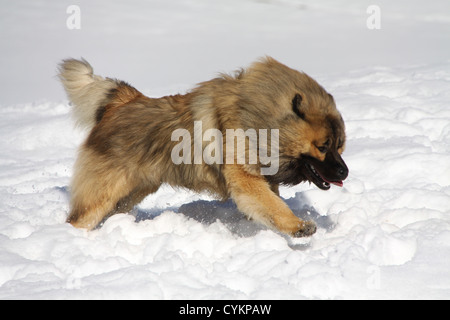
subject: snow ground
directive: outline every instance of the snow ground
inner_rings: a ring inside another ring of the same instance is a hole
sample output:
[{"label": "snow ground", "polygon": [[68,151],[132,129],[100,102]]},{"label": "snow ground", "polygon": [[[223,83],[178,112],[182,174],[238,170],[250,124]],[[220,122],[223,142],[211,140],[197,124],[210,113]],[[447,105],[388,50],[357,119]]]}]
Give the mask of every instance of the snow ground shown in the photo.
[{"label": "snow ground", "polygon": [[[65,25],[67,3],[13,1],[3,4],[0,13],[0,39],[3,47],[0,57],[0,161],[0,299],[104,299],[108,298],[185,299],[330,299],[407,298],[450,299],[450,69],[450,5],[445,1],[435,1],[423,7],[420,1],[380,2],[382,30],[368,30],[365,25],[367,4],[363,1],[269,1],[134,1],[117,3],[79,1],[82,17],[80,30],[68,30]],[[325,192],[307,184],[281,189],[281,195],[297,215],[315,220],[319,230],[311,239],[292,239],[247,221],[230,202],[220,203],[204,195],[164,187],[149,197],[132,213],[112,216],[101,229],[90,232],[75,229],[64,222],[68,212],[69,183],[77,147],[86,135],[73,127],[69,107],[54,76],[57,61],[68,56],[87,58],[99,74],[123,78],[153,97],[189,89],[196,82],[211,78],[216,71],[230,71],[267,53],[293,67],[307,71],[333,94],[346,123],[348,140],[344,157],[351,174],[342,187]],[[111,41],[119,35],[124,41]]]}]

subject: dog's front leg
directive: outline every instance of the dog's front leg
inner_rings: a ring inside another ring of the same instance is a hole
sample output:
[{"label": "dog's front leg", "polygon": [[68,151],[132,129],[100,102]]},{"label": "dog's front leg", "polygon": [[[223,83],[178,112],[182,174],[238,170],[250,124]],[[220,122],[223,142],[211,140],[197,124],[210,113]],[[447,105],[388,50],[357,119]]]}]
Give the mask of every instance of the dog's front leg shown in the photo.
[{"label": "dog's front leg", "polygon": [[316,231],[316,227],[314,223],[310,221],[304,221],[295,216],[283,200],[272,191],[270,186],[263,176],[256,176],[246,172],[242,166],[234,165],[224,165],[223,171],[231,196],[237,205],[238,209],[249,217],[270,227],[274,227],[280,231],[295,237],[311,236]]}]

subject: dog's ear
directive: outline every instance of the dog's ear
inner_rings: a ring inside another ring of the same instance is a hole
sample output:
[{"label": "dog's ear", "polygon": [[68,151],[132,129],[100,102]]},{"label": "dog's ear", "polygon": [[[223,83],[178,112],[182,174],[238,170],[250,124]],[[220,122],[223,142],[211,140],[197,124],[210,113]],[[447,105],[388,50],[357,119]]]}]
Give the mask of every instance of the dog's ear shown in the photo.
[{"label": "dog's ear", "polygon": [[305,120],[305,114],[302,110],[301,106],[302,100],[303,100],[301,95],[297,93],[294,97],[292,101],[292,107],[295,114],[302,119]]}]

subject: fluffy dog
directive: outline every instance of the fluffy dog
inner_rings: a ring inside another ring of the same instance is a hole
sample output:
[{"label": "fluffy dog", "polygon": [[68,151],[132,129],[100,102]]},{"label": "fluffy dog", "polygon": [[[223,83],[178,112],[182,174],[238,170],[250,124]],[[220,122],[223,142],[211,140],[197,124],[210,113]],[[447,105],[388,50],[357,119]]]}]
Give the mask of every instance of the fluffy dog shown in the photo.
[{"label": "fluffy dog", "polygon": [[[246,216],[294,237],[311,236],[317,229],[312,221],[304,221],[295,216],[279,196],[278,189],[279,184],[292,185],[308,180],[323,190],[330,189],[330,183],[341,186],[349,171],[341,157],[345,144],[345,132],[344,123],[332,97],[314,80],[304,73],[291,69],[269,56],[232,75],[224,75],[200,84],[187,94],[152,98],[147,97],[125,82],[95,75],[88,61],[71,59],[63,61],[59,67],[59,76],[73,106],[77,123],[91,132],[80,149],[71,186],[71,210],[67,221],[79,228],[93,229],[106,217],[117,212],[126,212],[165,183],[175,187],[183,187],[199,192],[209,192],[223,199],[231,197]],[[245,148],[239,148],[225,135],[230,132],[244,132]],[[269,164],[266,157],[270,154],[276,166],[264,173]],[[208,149],[214,161],[206,161],[201,157]],[[203,141],[183,141],[179,139],[201,137]],[[259,150],[250,146],[252,141],[260,145]],[[210,134],[219,131],[222,136]]]}]

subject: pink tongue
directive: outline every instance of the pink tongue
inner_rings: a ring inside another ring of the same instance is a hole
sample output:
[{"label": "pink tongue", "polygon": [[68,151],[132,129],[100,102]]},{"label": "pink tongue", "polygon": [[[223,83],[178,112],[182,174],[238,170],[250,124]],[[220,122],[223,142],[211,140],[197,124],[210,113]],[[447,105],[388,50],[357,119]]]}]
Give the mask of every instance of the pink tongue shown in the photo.
[{"label": "pink tongue", "polygon": [[339,181],[335,182],[328,182],[331,183],[337,186],[342,187],[343,187],[343,182],[342,181]]},{"label": "pink tongue", "polygon": [[343,181],[333,181],[335,182],[329,181],[327,180],[322,177],[323,180],[330,184],[333,184],[340,187],[343,187]]}]

